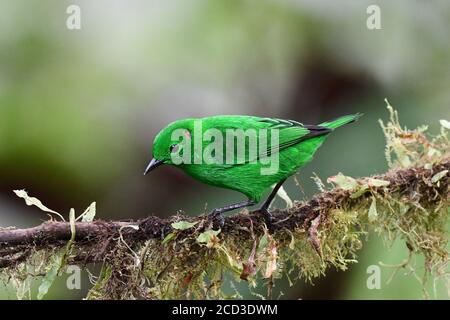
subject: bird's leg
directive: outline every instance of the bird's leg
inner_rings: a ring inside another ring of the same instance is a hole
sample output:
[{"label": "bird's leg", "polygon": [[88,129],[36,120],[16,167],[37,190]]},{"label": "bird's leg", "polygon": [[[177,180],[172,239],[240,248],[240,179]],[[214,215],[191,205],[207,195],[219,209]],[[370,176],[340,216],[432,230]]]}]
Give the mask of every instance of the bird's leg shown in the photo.
[{"label": "bird's leg", "polygon": [[285,178],[275,185],[275,186],[269,196],[261,207],[258,211],[263,214],[266,222],[267,227],[270,229],[272,228],[272,216],[270,212],[269,211],[270,206],[274,199],[278,191],[283,184],[286,180]]},{"label": "bird's leg", "polygon": [[223,226],[224,222],[224,220],[223,213],[236,209],[254,205],[255,203],[254,201],[249,199],[249,200],[242,202],[214,209],[209,215],[210,218],[217,219],[219,222],[220,226]]}]

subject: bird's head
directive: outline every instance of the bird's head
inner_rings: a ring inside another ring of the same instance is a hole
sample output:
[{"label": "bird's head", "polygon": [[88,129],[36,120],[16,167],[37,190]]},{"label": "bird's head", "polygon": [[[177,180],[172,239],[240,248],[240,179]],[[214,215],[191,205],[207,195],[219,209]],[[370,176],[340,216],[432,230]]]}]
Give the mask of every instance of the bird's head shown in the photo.
[{"label": "bird's head", "polygon": [[184,119],[173,122],[159,132],[155,138],[153,144],[153,158],[147,166],[145,170],[144,175],[148,173],[163,164],[176,165],[176,160],[174,163],[174,157],[182,157],[184,152],[183,148],[187,145],[191,146],[194,119]]}]

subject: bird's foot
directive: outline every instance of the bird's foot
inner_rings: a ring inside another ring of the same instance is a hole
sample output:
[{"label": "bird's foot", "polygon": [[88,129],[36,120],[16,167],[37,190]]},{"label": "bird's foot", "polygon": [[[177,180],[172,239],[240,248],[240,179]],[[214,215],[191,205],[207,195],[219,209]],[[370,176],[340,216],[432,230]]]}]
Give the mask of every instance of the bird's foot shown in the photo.
[{"label": "bird's foot", "polygon": [[274,228],[273,223],[273,219],[272,215],[266,207],[263,207],[258,210],[264,217],[264,219],[269,233],[272,233]]},{"label": "bird's foot", "polygon": [[210,214],[209,212],[208,219],[210,219],[213,223],[213,224],[217,223],[220,229],[221,228],[224,226],[225,221],[222,210],[216,209],[214,209]]}]

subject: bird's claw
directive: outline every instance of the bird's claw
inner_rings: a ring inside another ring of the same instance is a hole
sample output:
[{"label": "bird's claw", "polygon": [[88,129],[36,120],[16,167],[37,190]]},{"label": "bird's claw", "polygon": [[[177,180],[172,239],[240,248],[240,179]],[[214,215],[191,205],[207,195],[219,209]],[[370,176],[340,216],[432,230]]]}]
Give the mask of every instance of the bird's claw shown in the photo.
[{"label": "bird's claw", "polygon": [[262,208],[258,211],[264,216],[265,223],[267,228],[270,234],[271,232],[272,234],[274,227],[273,222],[273,218],[271,213],[270,213],[268,209],[264,208]]},{"label": "bird's claw", "polygon": [[217,222],[219,227],[221,228],[223,227],[225,223],[225,219],[221,211],[213,210],[208,216],[208,218],[212,220],[213,224],[215,222]]}]

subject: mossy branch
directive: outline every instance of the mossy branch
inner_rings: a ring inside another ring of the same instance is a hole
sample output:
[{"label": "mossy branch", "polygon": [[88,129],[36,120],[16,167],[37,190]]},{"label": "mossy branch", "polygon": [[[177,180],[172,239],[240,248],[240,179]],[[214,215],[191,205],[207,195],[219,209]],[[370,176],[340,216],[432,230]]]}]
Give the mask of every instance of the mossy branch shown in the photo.
[{"label": "mossy branch", "polygon": [[[430,140],[425,136],[423,127],[412,131],[400,128],[395,110],[391,109],[391,121],[382,127],[387,139],[386,155],[391,169],[386,174],[357,179],[340,174],[328,180],[336,186],[330,190],[325,190],[321,181],[317,181],[322,192],[306,202],[294,202],[293,208],[274,211],[273,228],[269,233],[260,213],[244,211],[226,218],[224,226],[220,229],[210,220],[204,217],[190,217],[178,215],[163,219],[154,216],[134,221],[59,222],[51,221],[30,229],[6,229],[0,231],[0,272],[14,284],[23,283],[32,275],[41,274],[52,275],[69,263],[88,268],[90,263],[102,263],[102,270],[88,296],[92,299],[115,299],[142,298],[151,299],[240,297],[239,291],[227,293],[223,286],[226,281],[247,281],[252,292],[262,278],[267,288],[267,296],[271,297],[274,280],[282,277],[311,279],[324,274],[329,266],[345,270],[350,263],[356,262],[356,252],[362,248],[362,237],[369,231],[376,231],[390,244],[396,239],[403,240],[408,251],[425,256],[425,273],[444,278],[448,286],[448,232],[446,228],[448,220],[450,172],[449,144],[444,127],[440,135]],[[63,254],[63,258],[56,267],[50,263],[52,256]]]},{"label": "mossy branch", "polygon": [[[383,199],[386,195],[398,194],[400,201],[414,203],[423,207],[437,206],[441,200],[448,195],[449,181],[448,176],[442,177],[438,186],[432,182],[432,178],[440,172],[450,171],[450,159],[446,159],[441,162],[433,165],[431,169],[416,167],[401,170],[394,170],[386,174],[365,178],[357,179],[353,183],[359,186],[369,185],[371,181],[387,181],[386,185],[376,186],[368,186],[357,198],[353,189],[345,189],[338,187],[315,196],[309,202],[294,202],[293,208],[274,211],[272,236],[277,237],[279,232],[295,231],[299,228],[307,231],[316,217],[320,216],[322,221],[343,207],[348,211],[370,210],[367,201],[373,197]],[[163,219],[153,216],[133,221],[106,221],[98,220],[90,222],[79,222],[75,224],[76,228],[75,239],[78,248],[76,254],[72,253],[71,260],[76,261],[82,261],[86,263],[103,261],[105,255],[112,250],[116,243],[107,240],[121,237],[129,244],[136,245],[151,239],[163,240],[168,235],[176,230],[171,225],[175,222],[180,221],[195,222],[199,223],[196,228],[189,228],[179,238],[188,237],[203,230],[214,228],[211,221],[206,216],[191,217],[176,215],[167,219]],[[72,236],[70,222],[47,221],[36,227],[24,229],[14,229],[0,230],[0,268],[5,268],[23,260],[28,255],[34,253],[26,249],[40,250],[52,247],[64,247]],[[251,225],[255,235],[262,235],[266,226],[263,218],[258,211],[251,212],[246,211],[225,218],[225,223],[221,230],[221,237],[226,237],[231,234],[238,235],[241,240],[245,241],[253,239],[250,230]],[[93,246],[98,248],[93,251]]]}]

